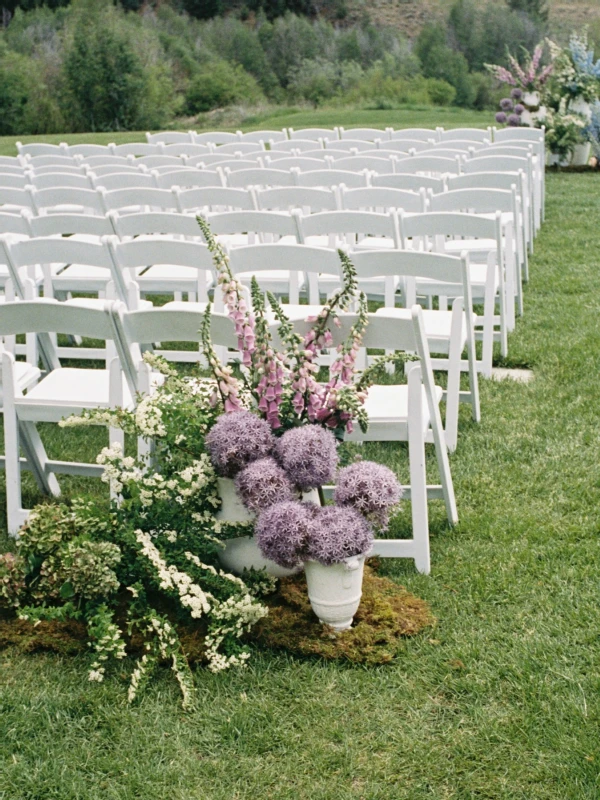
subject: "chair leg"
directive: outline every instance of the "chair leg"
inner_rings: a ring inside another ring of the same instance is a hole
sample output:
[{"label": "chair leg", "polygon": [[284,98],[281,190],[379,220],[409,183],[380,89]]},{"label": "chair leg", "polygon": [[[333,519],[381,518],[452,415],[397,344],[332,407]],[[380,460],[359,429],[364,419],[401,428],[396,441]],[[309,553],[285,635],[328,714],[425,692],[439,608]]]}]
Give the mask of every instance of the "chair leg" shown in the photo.
[{"label": "chair leg", "polygon": [[426,574],[430,573],[430,556],[426,476],[425,461],[425,445],[422,428],[421,389],[420,371],[417,367],[409,373],[409,387],[416,384],[418,391],[409,392],[409,410],[408,441],[411,490],[411,508],[413,533],[415,566],[418,571]]}]

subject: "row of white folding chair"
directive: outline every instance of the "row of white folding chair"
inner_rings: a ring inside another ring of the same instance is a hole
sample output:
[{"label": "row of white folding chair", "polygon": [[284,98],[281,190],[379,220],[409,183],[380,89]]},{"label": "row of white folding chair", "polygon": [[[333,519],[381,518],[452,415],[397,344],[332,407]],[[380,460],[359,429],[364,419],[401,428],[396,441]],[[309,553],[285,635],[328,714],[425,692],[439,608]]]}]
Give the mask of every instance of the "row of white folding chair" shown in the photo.
[{"label": "row of white folding chair", "polygon": [[[10,354],[3,354],[3,383],[7,394],[4,411],[8,520],[9,532],[15,536],[28,515],[21,498],[21,467],[25,466],[32,470],[41,490],[58,497],[60,490],[55,473],[100,475],[101,467],[79,462],[56,462],[48,458],[36,428],[37,421],[57,421],[65,415],[92,408],[131,407],[136,391],[148,384],[148,371],[140,367],[140,346],[151,345],[157,336],[167,340],[199,342],[199,312],[169,309],[129,312],[117,304],[107,304],[104,309],[66,308],[49,299],[32,304],[25,302],[10,304],[0,310],[0,335],[35,332],[45,343],[49,373],[24,396],[14,381],[14,360]],[[428,499],[443,498],[451,525],[458,521],[456,505],[439,410],[441,390],[435,386],[421,311],[417,306],[399,319],[373,318],[367,330],[365,344],[376,349],[384,345],[418,354],[419,365],[410,370],[407,387],[376,387],[370,391],[367,404],[373,407],[371,440],[408,441],[411,486],[405,488],[412,505],[413,537],[409,540],[383,540],[376,543],[376,551],[380,556],[413,558],[419,571],[429,573]],[[58,330],[74,335],[90,333],[98,338],[114,338],[121,362],[115,359],[108,370],[86,370],[62,368],[47,334]],[[234,347],[237,341],[231,321],[223,315],[213,314],[211,321],[213,339],[220,345]],[[438,485],[427,485],[425,470],[425,444],[428,439],[434,443],[441,481]],[[346,336],[357,317],[343,314],[334,337]],[[23,465],[19,452],[22,444],[27,462]],[[298,321],[298,329],[303,330],[306,325]],[[111,441],[115,440],[117,432],[111,431]]]}]

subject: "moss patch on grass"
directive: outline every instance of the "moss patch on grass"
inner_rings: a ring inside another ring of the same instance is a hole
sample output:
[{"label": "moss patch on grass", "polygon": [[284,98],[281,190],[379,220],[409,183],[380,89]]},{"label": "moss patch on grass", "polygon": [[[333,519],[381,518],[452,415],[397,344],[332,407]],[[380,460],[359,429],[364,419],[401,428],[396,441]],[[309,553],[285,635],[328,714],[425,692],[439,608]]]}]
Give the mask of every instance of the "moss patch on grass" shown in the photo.
[{"label": "moss patch on grass", "polygon": [[435,622],[428,604],[389,579],[376,575],[371,567],[365,566],[362,599],[351,629],[342,633],[335,633],[330,627],[320,624],[309,603],[304,574],[280,580],[278,592],[267,600],[270,614],[254,628],[253,637],[258,643],[272,648],[285,650],[299,656],[315,656],[330,660],[339,660],[370,665],[385,664],[393,660],[402,646],[402,637],[412,636]]}]

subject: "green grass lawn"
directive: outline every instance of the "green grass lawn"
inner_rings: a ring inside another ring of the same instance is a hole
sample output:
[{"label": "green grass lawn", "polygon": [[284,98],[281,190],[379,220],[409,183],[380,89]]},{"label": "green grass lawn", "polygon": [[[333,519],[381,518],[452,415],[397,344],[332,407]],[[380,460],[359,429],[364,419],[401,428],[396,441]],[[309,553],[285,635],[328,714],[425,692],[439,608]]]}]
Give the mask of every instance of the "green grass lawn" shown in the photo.
[{"label": "green grass lawn", "polygon": [[[432,504],[432,575],[418,575],[407,561],[384,561],[384,572],[430,603],[438,625],[402,645],[393,664],[375,669],[302,660],[257,651],[246,671],[216,675],[197,670],[199,709],[184,715],[173,681],[166,672],[132,708],[125,705],[126,678],[117,671],[103,684],[87,684],[84,659],[0,652],[0,798],[10,800],[222,800],[265,798],[284,800],[597,800],[600,796],[598,563],[600,558],[599,387],[600,181],[591,174],[548,175],[547,221],[537,241],[525,298],[525,315],[510,338],[508,365],[533,367],[535,378],[531,384],[482,382],[482,423],[476,427],[463,407],[458,449],[451,459],[461,525],[449,531],[440,504]],[[105,441],[103,432],[69,432],[63,439],[49,438],[52,454],[90,455]],[[406,473],[404,449],[371,444],[364,452]],[[61,478],[68,494],[100,490],[89,481]],[[36,500],[29,479],[25,502]]]},{"label": "green grass lawn", "polygon": [[[281,107],[262,112],[247,118],[242,127],[245,131],[264,128],[277,129],[284,127],[301,128],[311,126],[331,126],[340,125],[348,128],[370,126],[383,128],[390,126],[395,128],[443,126],[447,128],[467,126],[484,127],[493,124],[493,113],[468,110],[452,107],[409,107],[388,111],[325,108],[315,111]],[[64,141],[71,144],[78,143],[107,144],[113,142],[118,144],[145,141],[145,132],[118,132],[79,134],[50,134],[42,137],[34,136],[0,137],[0,155],[17,155],[16,141],[28,142],[41,141],[57,144]],[[207,129],[211,129],[210,123],[206,122]],[[191,126],[200,131],[200,126]]]}]

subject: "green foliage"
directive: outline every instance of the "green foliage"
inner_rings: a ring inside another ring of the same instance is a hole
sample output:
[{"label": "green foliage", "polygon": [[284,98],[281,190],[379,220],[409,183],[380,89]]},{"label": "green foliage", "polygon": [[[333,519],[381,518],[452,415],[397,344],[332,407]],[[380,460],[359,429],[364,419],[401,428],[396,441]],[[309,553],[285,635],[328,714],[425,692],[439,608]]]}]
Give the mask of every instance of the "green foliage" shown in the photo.
[{"label": "green foliage", "polygon": [[239,102],[251,104],[260,101],[262,93],[256,80],[239,65],[233,65],[225,60],[209,62],[203,66],[190,83],[186,96],[186,111],[190,114],[195,114],[230,105]]},{"label": "green foliage", "polygon": [[325,101],[340,95],[357,84],[362,76],[362,69],[356,62],[348,61],[335,63],[322,58],[305,59],[297,68],[290,70],[288,89],[292,97],[308,100],[316,107]]},{"label": "green foliage", "polygon": [[454,101],[456,105],[467,107],[472,106],[475,96],[475,91],[470,79],[468,63],[464,55],[454,50],[446,42],[446,30],[442,25],[430,23],[423,28],[416,42],[415,51],[421,62],[423,74],[427,77],[444,80],[455,88],[456,94]]},{"label": "green foliage", "polygon": [[548,4],[548,0],[507,0],[507,4],[511,10],[524,13],[533,19],[545,22],[548,20],[549,11]]}]

